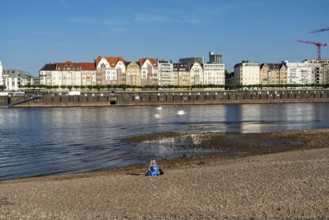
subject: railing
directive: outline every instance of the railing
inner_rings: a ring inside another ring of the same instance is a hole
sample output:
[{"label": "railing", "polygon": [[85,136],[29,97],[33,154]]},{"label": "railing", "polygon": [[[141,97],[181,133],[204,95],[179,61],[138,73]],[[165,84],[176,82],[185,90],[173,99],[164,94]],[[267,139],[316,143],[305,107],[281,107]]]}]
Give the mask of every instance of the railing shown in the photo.
[{"label": "railing", "polygon": [[42,97],[40,96],[34,96],[30,97],[24,97],[24,99],[23,100],[19,100],[14,102],[11,101],[11,97],[8,98],[8,107],[10,108],[17,105],[25,103],[32,101],[36,99],[42,99]]}]

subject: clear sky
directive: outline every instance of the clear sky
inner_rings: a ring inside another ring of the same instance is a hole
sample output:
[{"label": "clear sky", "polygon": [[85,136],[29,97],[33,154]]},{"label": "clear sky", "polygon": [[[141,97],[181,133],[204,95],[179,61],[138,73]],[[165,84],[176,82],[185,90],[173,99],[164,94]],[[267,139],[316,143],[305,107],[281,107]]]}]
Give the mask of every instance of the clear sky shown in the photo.
[{"label": "clear sky", "polygon": [[[148,0],[18,0],[0,0],[0,58],[3,62],[5,68],[16,68],[30,72],[33,76],[38,76],[40,70],[46,63],[71,61],[76,62],[91,62],[98,56],[121,56],[128,61],[135,61],[143,57],[150,57],[178,62],[179,58],[194,56],[205,57],[208,61],[208,53],[212,51],[223,55],[223,61],[228,71],[233,71],[233,66],[243,60],[262,63],[278,63],[284,60],[295,61],[317,58],[317,47],[310,44],[298,43],[297,40],[307,40],[319,42],[329,42],[329,31],[309,34],[313,30],[329,27],[329,0],[323,0]],[[329,47],[322,47],[322,58],[329,58]]]}]

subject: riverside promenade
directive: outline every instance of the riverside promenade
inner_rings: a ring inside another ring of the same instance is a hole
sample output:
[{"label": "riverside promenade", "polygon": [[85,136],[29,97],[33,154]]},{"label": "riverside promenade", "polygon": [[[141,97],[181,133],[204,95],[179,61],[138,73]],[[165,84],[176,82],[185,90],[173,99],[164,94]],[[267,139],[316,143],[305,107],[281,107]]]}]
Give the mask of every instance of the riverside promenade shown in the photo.
[{"label": "riverside promenade", "polygon": [[70,96],[66,93],[52,92],[45,92],[34,94],[27,93],[25,96],[0,97],[0,106],[5,107],[82,107],[113,106],[126,106],[149,105],[169,105],[224,104],[259,104],[282,103],[320,102],[329,102],[329,90],[325,89],[309,89],[305,90],[251,90],[239,91],[235,90],[205,91],[146,91],[133,92],[131,91],[123,92],[111,92],[107,91],[89,92],[81,92],[81,95]]}]

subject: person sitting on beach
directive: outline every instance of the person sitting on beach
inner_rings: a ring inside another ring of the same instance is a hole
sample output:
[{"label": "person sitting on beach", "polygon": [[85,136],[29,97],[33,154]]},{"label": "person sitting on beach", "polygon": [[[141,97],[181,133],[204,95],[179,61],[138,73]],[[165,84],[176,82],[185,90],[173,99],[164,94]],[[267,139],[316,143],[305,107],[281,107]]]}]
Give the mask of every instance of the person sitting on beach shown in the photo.
[{"label": "person sitting on beach", "polygon": [[153,159],[151,160],[146,173],[145,176],[153,176],[162,175],[163,173],[164,172],[160,169],[159,168],[155,160],[156,159]]}]

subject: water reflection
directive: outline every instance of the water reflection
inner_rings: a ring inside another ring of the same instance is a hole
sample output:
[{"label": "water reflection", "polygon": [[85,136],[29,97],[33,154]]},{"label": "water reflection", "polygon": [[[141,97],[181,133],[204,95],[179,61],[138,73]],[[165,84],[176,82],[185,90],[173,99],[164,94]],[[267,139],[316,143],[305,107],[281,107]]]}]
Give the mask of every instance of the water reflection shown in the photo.
[{"label": "water reflection", "polygon": [[0,109],[0,179],[14,178],[37,175],[47,175],[59,173],[72,173],[92,170],[107,169],[148,161],[150,157],[165,158],[175,157],[186,153],[176,145],[187,145],[198,141],[194,136],[159,140],[155,142],[137,144],[128,142],[127,137],[160,132],[194,132],[203,131],[260,132],[286,130],[299,130],[321,128],[327,128],[329,124],[328,103],[305,103],[303,104],[232,105],[186,106],[150,106],[89,108],[13,109]]}]

